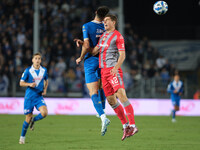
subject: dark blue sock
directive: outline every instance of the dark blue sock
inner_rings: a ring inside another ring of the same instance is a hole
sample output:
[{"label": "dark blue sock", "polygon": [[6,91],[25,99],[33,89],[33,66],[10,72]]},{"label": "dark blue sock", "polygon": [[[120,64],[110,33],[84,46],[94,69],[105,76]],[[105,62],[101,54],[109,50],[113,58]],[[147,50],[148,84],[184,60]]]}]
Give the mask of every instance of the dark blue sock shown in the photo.
[{"label": "dark blue sock", "polygon": [[102,116],[100,115],[104,114],[104,112],[102,106],[101,100],[99,98],[97,94],[93,94],[91,97],[91,98],[93,102],[93,104],[99,116]]},{"label": "dark blue sock", "polygon": [[105,95],[103,89],[99,89],[98,92],[99,99],[101,100],[102,104],[102,108],[105,109],[106,96]]},{"label": "dark blue sock", "polygon": [[35,117],[34,117],[33,121],[37,121],[43,119],[44,117],[40,114],[42,113],[39,114]]},{"label": "dark blue sock", "polygon": [[22,127],[21,137],[22,135],[24,137],[26,134],[27,130],[29,126],[29,125],[25,120]]},{"label": "dark blue sock", "polygon": [[175,119],[175,115],[176,111],[174,110],[172,110],[172,118]]}]

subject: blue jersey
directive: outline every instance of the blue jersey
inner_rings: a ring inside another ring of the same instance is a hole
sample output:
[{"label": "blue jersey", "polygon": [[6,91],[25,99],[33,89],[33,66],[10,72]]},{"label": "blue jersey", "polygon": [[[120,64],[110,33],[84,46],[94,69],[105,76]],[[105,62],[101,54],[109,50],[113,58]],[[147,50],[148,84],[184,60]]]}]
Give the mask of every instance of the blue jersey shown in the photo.
[{"label": "blue jersey", "polygon": [[[83,34],[83,38],[84,40],[87,39],[89,40],[90,46],[91,48],[92,46],[92,48],[96,46],[100,37],[105,30],[104,28],[104,24],[101,22],[99,22],[94,20],[92,21],[87,23],[83,25],[82,30]],[[89,53],[88,52],[85,56],[85,59],[88,59],[86,58],[93,56]]]},{"label": "blue jersey", "polygon": [[26,83],[31,83],[35,82],[36,84],[37,85],[33,88],[28,86],[25,93],[25,99],[33,99],[37,97],[41,96],[42,93],[44,88],[44,80],[47,80],[48,78],[47,69],[41,66],[40,67],[37,71],[33,66],[26,68],[25,70],[23,74],[22,73],[21,81],[28,82]]},{"label": "blue jersey", "polygon": [[[181,97],[180,94],[183,93],[183,82],[181,81],[175,82],[177,81],[172,81],[168,86],[167,90],[169,94],[170,92],[172,101],[175,101],[180,100]],[[179,91],[176,93],[174,93],[174,89],[175,90]]]}]

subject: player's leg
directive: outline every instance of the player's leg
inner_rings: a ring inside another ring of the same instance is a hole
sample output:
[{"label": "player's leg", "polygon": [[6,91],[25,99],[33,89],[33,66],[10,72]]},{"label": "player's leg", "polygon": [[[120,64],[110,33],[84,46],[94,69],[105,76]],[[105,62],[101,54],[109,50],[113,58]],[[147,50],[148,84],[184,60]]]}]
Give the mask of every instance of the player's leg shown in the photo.
[{"label": "player's leg", "polygon": [[103,110],[101,100],[99,98],[97,93],[98,89],[98,82],[91,82],[93,83],[88,83],[87,86],[89,90],[90,95],[93,102],[93,104],[97,112],[101,119],[102,123],[101,135],[104,136],[107,130],[107,126],[110,124],[110,120],[107,118],[106,117],[106,116]]},{"label": "player's leg", "polygon": [[127,137],[129,137],[133,135],[138,132],[138,129],[135,124],[134,114],[134,110],[126,95],[125,89],[121,88],[119,88],[116,93],[116,94],[123,106],[126,112],[126,114],[128,118],[130,127],[128,132],[130,132],[127,135]]},{"label": "player's leg", "polygon": [[98,58],[90,58],[86,59],[84,63],[85,77],[86,84],[89,91],[89,94],[93,102],[93,104],[98,114],[101,118],[102,119],[104,120],[105,118],[105,114],[102,107],[101,99],[99,99],[98,92],[98,74],[97,70],[99,65],[98,62]]},{"label": "player's leg", "polygon": [[[98,96],[101,101],[102,107],[105,114],[105,109],[106,97],[102,87],[102,83],[100,78],[98,81]],[[100,117],[98,114],[95,116]]]},{"label": "player's leg", "polygon": [[35,105],[37,110],[41,111],[40,112],[39,114],[31,119],[30,125],[30,129],[33,130],[34,130],[34,126],[35,122],[41,120],[47,116],[48,112],[47,107],[42,96],[41,97],[37,99]]},{"label": "player's leg", "polygon": [[126,95],[125,89],[121,88],[119,88],[116,93],[116,95],[122,104],[126,112],[126,114],[128,118],[130,126],[135,127],[134,112],[133,108]]},{"label": "player's leg", "polygon": [[25,144],[25,136],[27,132],[27,130],[29,126],[29,124],[33,115],[32,113],[28,114],[27,114],[25,118],[25,121],[23,122],[21,134],[19,141],[19,144]]},{"label": "player's leg", "polygon": [[122,141],[126,138],[128,133],[129,133],[129,127],[128,122],[125,115],[124,110],[122,106],[117,100],[115,95],[116,94],[112,95],[106,97],[108,101],[108,102],[115,112],[117,116],[120,120],[122,124],[123,128],[123,135],[121,139]]},{"label": "player's leg", "polygon": [[93,104],[99,116],[101,117],[102,121],[106,118],[105,114],[103,110],[101,101],[98,96],[98,82],[91,82],[93,83],[88,83],[86,84],[89,91],[89,95],[90,95],[93,102]]},{"label": "player's leg", "polygon": [[25,97],[24,104],[24,111],[25,119],[23,123],[22,128],[21,135],[19,140],[19,144],[25,144],[25,136],[30,123],[31,119],[33,115],[32,113],[34,108],[34,105],[33,105],[31,100],[30,99],[26,99]]},{"label": "player's leg", "polygon": [[98,83],[98,95],[100,100],[101,98],[102,106],[103,110],[105,110],[105,106],[106,98],[105,94],[103,90],[101,76],[101,70],[99,67],[96,72],[97,76],[98,80],[99,78]]},{"label": "player's leg", "polygon": [[110,76],[109,81],[113,88],[116,95],[122,104],[126,112],[129,122],[130,127],[129,132],[127,135],[127,137],[131,136],[138,132],[138,130],[135,125],[134,115],[134,111],[132,106],[127,97],[126,94],[124,87],[123,77],[123,73],[121,69],[121,67],[118,71],[117,76]]},{"label": "player's leg", "polygon": [[172,103],[173,107],[172,114],[172,122],[176,122],[176,111],[177,107],[176,100],[172,98]]},{"label": "player's leg", "polygon": [[172,122],[176,122],[176,112],[179,111],[180,99],[177,99],[176,101],[175,99],[173,105],[174,103],[174,107],[172,111]]}]

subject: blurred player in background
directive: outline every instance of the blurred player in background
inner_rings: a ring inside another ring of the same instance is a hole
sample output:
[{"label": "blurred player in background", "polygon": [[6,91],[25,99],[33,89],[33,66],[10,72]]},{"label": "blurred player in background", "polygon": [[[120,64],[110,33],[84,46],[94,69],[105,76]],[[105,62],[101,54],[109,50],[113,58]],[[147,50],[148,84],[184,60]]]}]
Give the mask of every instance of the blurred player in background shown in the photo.
[{"label": "blurred player in background", "polygon": [[[24,101],[24,113],[26,116],[25,120],[22,127],[22,130],[19,142],[19,144],[25,144],[25,136],[30,123],[30,129],[33,130],[34,128],[34,122],[42,119],[46,117],[48,112],[47,109],[47,107],[44,101],[43,96],[44,95],[46,95],[48,84],[48,78],[47,69],[41,66],[41,55],[40,53],[36,53],[35,55],[34,53],[32,60],[33,64],[32,66],[27,68],[22,75],[20,82],[20,86],[25,87],[27,87],[25,94]],[[33,111],[35,106],[35,108],[41,112],[36,116],[33,119]]]},{"label": "blurred player in background", "polygon": [[[114,110],[118,117],[120,119],[123,126],[123,130],[124,132],[122,137],[122,141],[126,138],[131,136],[138,132],[138,130],[135,124],[134,116],[134,112],[133,108],[126,95],[126,92],[124,86],[123,77],[123,73],[121,67],[125,59],[125,48],[124,39],[122,35],[115,29],[117,24],[117,17],[113,15],[109,14],[105,16],[104,21],[104,26],[106,31],[103,33],[99,40],[98,44],[92,51],[93,54],[99,53],[99,66],[101,69],[101,75],[103,88],[107,99],[109,103]],[[125,109],[129,122],[128,124],[128,122],[124,112],[124,108]],[[122,105],[117,101],[117,97],[119,99],[122,104]]]},{"label": "blurred player in background", "polygon": [[107,119],[104,111],[105,107],[105,100],[106,98],[102,88],[99,86],[101,85],[99,81],[100,77],[99,61],[98,54],[95,56],[91,55],[88,51],[90,47],[92,48],[96,46],[100,37],[104,31],[104,26],[102,22],[105,16],[109,11],[108,7],[104,6],[102,6],[97,9],[94,20],[83,25],[82,29],[84,42],[80,41],[79,39],[75,39],[76,42],[78,47],[80,42],[82,46],[81,56],[75,61],[78,65],[83,59],[84,61],[85,81],[94,106],[97,112],[99,117],[101,118],[102,124],[101,135],[103,136],[107,130],[107,126],[109,125],[110,121],[111,120]]},{"label": "blurred player in background", "polygon": [[175,120],[176,115],[176,111],[179,111],[180,102],[181,96],[183,92],[183,83],[184,82],[180,81],[180,76],[177,74],[174,75],[174,80],[169,84],[167,89],[168,93],[172,94],[171,95],[171,98],[173,107],[172,114],[172,122],[176,122],[176,118]]}]

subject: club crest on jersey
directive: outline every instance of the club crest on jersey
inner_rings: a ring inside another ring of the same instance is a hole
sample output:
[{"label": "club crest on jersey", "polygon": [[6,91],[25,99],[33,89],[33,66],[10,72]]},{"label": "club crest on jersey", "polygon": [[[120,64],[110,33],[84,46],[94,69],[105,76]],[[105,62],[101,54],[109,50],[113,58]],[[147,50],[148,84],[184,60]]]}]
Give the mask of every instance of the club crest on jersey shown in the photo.
[{"label": "club crest on jersey", "polygon": [[103,40],[104,42],[106,38],[104,36]]}]

